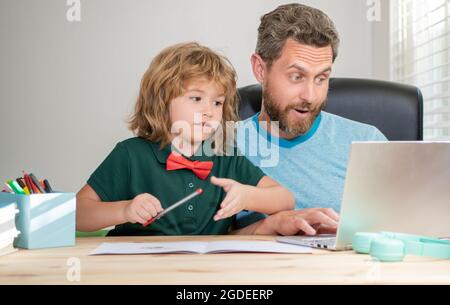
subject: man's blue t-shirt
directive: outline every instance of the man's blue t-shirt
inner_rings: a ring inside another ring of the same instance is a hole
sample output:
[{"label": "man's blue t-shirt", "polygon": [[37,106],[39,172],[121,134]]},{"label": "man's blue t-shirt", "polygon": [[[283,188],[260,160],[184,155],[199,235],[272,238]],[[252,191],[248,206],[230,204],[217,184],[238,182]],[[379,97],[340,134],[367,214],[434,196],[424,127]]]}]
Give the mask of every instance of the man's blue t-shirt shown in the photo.
[{"label": "man's blue t-shirt", "polygon": [[[259,113],[248,119],[238,123],[237,132],[237,145],[240,151],[244,155],[255,165],[259,167],[269,176],[287,188],[295,195],[296,209],[313,208],[331,208],[339,212],[344,185],[348,160],[352,141],[387,141],[386,137],[375,127],[357,122],[322,111],[318,116],[309,131],[305,134],[291,140],[282,139],[267,133],[265,129],[258,120]],[[261,218],[257,213],[243,212],[238,215],[238,228],[247,225]]]}]

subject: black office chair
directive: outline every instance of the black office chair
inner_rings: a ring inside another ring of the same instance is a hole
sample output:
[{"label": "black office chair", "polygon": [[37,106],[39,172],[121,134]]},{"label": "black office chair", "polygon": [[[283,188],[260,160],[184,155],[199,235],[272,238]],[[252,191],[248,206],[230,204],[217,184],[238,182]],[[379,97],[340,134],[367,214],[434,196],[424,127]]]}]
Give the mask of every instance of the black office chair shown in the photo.
[{"label": "black office chair", "polygon": [[[330,86],[327,103],[325,111],[353,120],[372,125],[376,127],[391,141],[419,141],[423,140],[423,98],[419,88],[397,83],[383,81],[363,79],[339,78],[334,78],[330,80]],[[261,107],[261,98],[262,94],[260,85],[251,85],[237,89],[241,100],[240,111],[241,119],[245,119],[260,111]]]}]

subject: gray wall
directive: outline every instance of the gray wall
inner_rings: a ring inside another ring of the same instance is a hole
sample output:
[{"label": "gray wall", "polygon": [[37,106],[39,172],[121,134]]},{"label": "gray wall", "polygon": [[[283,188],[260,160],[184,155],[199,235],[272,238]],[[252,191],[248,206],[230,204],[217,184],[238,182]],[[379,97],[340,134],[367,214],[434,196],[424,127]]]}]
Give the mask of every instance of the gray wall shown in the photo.
[{"label": "gray wall", "polygon": [[[249,59],[256,43],[256,31],[261,15],[288,1],[262,0],[229,1],[203,0],[81,0],[81,22],[70,23],[66,19],[66,0],[0,0],[0,133],[2,143],[0,153],[0,181],[19,176],[24,169],[49,178],[57,189],[75,192],[83,185],[90,174],[119,140],[132,136],[124,122],[131,110],[138,92],[140,79],[151,59],[162,48],[177,42],[194,40],[218,50],[230,58],[238,73],[240,86],[256,82],[251,73]],[[324,10],[334,19],[342,37],[340,55],[335,65],[334,76],[387,78],[382,63],[374,50],[387,47],[387,34],[383,28],[366,19],[367,8],[366,0],[312,0],[302,2]]]}]

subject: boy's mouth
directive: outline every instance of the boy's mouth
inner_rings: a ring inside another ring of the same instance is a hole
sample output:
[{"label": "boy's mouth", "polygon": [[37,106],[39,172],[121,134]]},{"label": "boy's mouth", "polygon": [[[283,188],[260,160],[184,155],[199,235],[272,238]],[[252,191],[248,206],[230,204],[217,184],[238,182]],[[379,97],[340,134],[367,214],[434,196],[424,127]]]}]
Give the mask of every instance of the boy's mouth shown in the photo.
[{"label": "boy's mouth", "polygon": [[199,123],[193,123],[194,127],[200,128],[208,130],[213,131],[216,129],[215,124],[214,124],[210,122],[203,122]]},{"label": "boy's mouth", "polygon": [[195,126],[204,127],[208,124],[206,122],[202,122],[200,123],[196,123],[192,124]]},{"label": "boy's mouth", "polygon": [[218,125],[214,122],[207,121],[203,122],[193,123],[194,126],[199,126],[206,127],[215,128],[216,125]]}]

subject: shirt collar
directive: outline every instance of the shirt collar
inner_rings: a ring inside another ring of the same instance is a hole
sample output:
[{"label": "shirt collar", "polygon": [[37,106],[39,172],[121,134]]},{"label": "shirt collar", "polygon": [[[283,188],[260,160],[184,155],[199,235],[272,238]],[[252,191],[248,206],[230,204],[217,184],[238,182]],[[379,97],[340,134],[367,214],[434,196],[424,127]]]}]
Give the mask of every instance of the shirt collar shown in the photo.
[{"label": "shirt collar", "polygon": [[161,144],[159,142],[155,143],[153,142],[149,142],[155,156],[159,163],[164,164],[166,163],[167,159],[171,152],[171,145],[169,144],[161,148]]},{"label": "shirt collar", "polygon": [[265,138],[268,142],[272,143],[276,139],[280,147],[290,148],[297,145],[305,142],[311,138],[317,131],[320,125],[322,118],[322,112],[320,112],[308,132],[293,139],[288,140],[286,139],[277,137],[269,133],[263,128],[260,126],[258,118],[261,112],[256,113],[252,119],[254,123],[259,134]]},{"label": "shirt collar", "polygon": [[[159,163],[164,164],[166,164],[167,159],[172,151],[172,146],[170,143],[162,148],[159,142],[155,143],[151,142],[149,142],[155,156]],[[190,157],[182,156],[185,158],[192,161],[212,161],[214,158],[214,156],[207,156],[204,151],[200,156],[196,155],[199,154],[201,149],[202,149],[202,146],[200,146],[196,153],[192,156]]]}]

